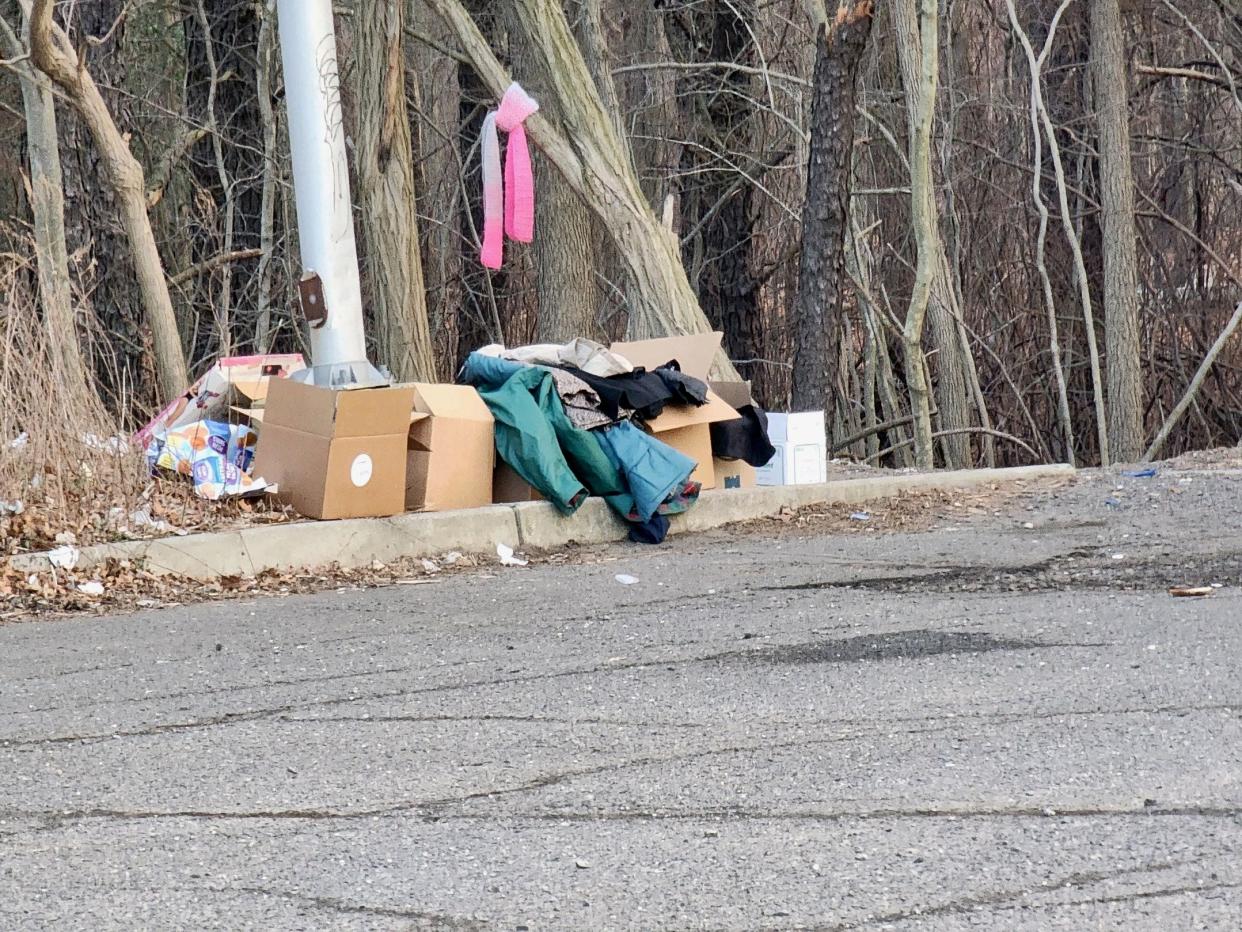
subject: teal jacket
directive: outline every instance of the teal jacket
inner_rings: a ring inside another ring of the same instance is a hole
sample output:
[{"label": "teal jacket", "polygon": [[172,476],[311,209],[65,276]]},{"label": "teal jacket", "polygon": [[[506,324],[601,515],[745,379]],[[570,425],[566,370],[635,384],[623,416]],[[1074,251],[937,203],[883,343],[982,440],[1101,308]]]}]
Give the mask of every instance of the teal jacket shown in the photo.
[{"label": "teal jacket", "polygon": [[625,491],[621,477],[593,434],[575,427],[566,415],[551,374],[545,369],[472,353],[467,359],[458,380],[475,387],[494,416],[496,447],[501,458],[563,513],[573,514],[589,495],[612,496]]},{"label": "teal jacket", "polygon": [[574,426],[566,414],[551,374],[545,369],[472,353],[464,365],[459,380],[476,388],[494,416],[496,446],[500,457],[565,515],[575,512],[589,494],[604,497],[611,508],[626,521],[643,525],[656,515],[679,514],[697,499],[699,485],[688,483],[696,462],[626,421],[601,431],[585,431]]}]

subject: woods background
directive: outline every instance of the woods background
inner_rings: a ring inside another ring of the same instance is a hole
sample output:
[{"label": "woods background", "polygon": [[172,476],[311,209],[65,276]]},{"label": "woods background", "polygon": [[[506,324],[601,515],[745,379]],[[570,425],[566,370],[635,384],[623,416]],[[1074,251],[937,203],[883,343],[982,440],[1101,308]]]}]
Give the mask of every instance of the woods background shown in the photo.
[{"label": "woods background", "polygon": [[[1231,335],[1242,290],[1242,6],[1235,0],[940,0],[564,0],[355,0],[337,3],[344,123],[349,137],[364,288],[376,358],[402,377],[451,379],[465,353],[483,343],[649,335],[710,325],[724,330],[729,358],[768,408],[826,407],[838,453],[904,466],[931,449],[942,465],[1119,461],[1237,442],[1242,433],[1242,359]],[[27,431],[38,414],[140,423],[216,356],[308,348],[296,310],[297,248],[274,0],[0,0],[0,316],[5,344],[0,381],[4,428]],[[531,128],[539,202],[534,245],[508,245],[504,271],[489,276],[479,265],[479,124],[510,74],[542,104]],[[917,405],[926,375],[931,436],[917,437]]]}]

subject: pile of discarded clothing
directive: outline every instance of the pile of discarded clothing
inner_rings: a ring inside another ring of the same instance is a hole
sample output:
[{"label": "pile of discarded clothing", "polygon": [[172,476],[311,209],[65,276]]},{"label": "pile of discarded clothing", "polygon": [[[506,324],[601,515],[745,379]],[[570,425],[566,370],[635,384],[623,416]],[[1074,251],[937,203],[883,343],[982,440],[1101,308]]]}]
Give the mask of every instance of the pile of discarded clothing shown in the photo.
[{"label": "pile of discarded clothing", "polygon": [[[457,380],[476,389],[495,418],[496,449],[500,459],[563,514],[573,514],[589,496],[600,496],[630,527],[631,540],[660,544],[668,533],[670,516],[684,512],[697,500],[703,485],[693,477],[704,454],[711,456],[710,444],[696,448],[697,459],[645,429],[671,409],[693,410],[714,404],[712,420],[745,420],[715,395],[704,380],[686,373],[676,357],[647,368],[613,350],[583,338],[564,345],[541,345],[509,349],[491,345],[469,355]],[[771,455],[761,411],[752,423],[763,439],[755,444],[755,460]],[[701,424],[704,439],[710,436],[706,422]]]}]

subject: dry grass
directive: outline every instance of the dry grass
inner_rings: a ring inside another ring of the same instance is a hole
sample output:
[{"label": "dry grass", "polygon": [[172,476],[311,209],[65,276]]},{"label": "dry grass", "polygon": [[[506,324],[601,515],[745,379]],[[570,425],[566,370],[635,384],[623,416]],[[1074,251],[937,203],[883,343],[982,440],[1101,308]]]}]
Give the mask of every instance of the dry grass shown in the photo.
[{"label": "dry grass", "polygon": [[143,451],[129,444],[130,426],[105,410],[92,388],[83,398],[55,377],[48,342],[36,301],[33,263],[28,254],[0,253],[0,559],[17,553],[200,530],[249,518],[250,506],[242,504],[216,506],[196,499],[186,481],[151,479]]}]

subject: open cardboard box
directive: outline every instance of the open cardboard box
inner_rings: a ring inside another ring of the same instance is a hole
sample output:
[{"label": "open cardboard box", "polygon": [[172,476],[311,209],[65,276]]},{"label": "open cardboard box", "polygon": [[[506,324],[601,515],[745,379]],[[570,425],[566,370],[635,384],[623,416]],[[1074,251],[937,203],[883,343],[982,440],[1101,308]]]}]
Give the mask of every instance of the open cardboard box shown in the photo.
[{"label": "open cardboard box", "polygon": [[741,490],[755,487],[757,483],[757,472],[755,468],[743,460],[714,457],[713,466],[718,488],[729,490]]},{"label": "open cardboard box", "polygon": [[473,387],[443,384],[415,383],[412,413],[409,417],[405,490],[405,508],[414,511],[440,511],[485,506],[492,502],[495,456],[494,419],[486,404]]},{"label": "open cardboard box", "polygon": [[284,379],[270,381],[253,472],[279,487],[279,498],[305,516],[324,519],[392,516],[404,511],[406,484],[407,444],[415,392],[414,386],[342,389],[325,388]]},{"label": "open cardboard box", "polygon": [[[700,482],[704,489],[715,488],[718,484],[714,466],[710,430],[711,423],[737,419],[740,415],[711,387],[708,392],[706,404],[700,407],[669,407],[658,417],[646,423],[653,435],[696,461],[698,466],[690,479]],[[722,332],[709,333],[612,344],[611,349],[621,355],[634,365],[652,370],[673,361],[677,362],[682,372],[709,384],[710,371],[723,337]],[[749,401],[749,387],[745,394]]]}]

